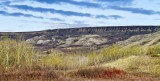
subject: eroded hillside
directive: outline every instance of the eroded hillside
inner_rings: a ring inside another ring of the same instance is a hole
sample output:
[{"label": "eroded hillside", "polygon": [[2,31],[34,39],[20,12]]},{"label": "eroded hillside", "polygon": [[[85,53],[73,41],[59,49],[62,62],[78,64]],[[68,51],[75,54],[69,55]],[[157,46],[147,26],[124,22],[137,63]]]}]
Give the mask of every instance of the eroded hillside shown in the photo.
[{"label": "eroded hillside", "polygon": [[[108,26],[106,27],[95,27],[79,28],[61,29],[48,30],[33,32],[28,32],[10,33],[0,33],[1,38],[2,37],[5,35],[7,35],[12,38],[15,39],[19,36],[21,35],[24,37],[25,41],[38,47],[40,47],[44,49],[56,48],[60,49],[67,48],[80,48],[97,49],[102,48],[105,46],[110,45],[114,43],[123,44],[123,45],[127,45],[133,42],[145,39],[145,41],[141,41],[141,44],[146,43],[148,42],[146,38],[148,37],[149,38],[154,36],[146,35],[144,34],[150,34],[156,32],[160,30],[160,26]],[[159,35],[153,35],[156,37]],[[155,41],[159,41],[158,39],[156,40],[155,38]],[[120,41],[125,41],[123,42],[118,42]]]}]

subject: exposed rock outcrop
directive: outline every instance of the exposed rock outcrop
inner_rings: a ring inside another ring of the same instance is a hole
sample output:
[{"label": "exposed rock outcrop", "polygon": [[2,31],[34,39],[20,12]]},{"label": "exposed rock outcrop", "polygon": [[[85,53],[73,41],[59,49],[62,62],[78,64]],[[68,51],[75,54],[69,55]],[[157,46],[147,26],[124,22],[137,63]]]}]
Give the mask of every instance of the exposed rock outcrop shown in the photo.
[{"label": "exposed rock outcrop", "polygon": [[[154,33],[160,30],[160,26],[109,26],[105,27],[92,27],[80,28],[76,28],[60,29],[48,30],[33,32],[28,32],[4,33],[0,33],[1,38],[2,37],[7,34],[8,36],[16,40],[17,36],[22,35],[26,41],[27,42],[34,45],[38,47],[44,47],[45,49],[56,48],[82,48],[97,49],[102,48],[107,45],[110,45],[114,43],[121,45],[127,45],[131,43],[134,43],[138,41],[142,41],[142,42],[140,43],[143,44],[148,42],[147,40],[149,40],[150,42],[150,39],[146,39],[146,38],[150,36],[149,34]],[[158,39],[153,41],[158,41],[160,40],[159,38],[155,37],[159,35],[154,35],[156,36],[154,37]],[[141,40],[145,39],[146,41],[143,41]],[[144,35],[147,34],[149,35]],[[122,42],[119,42],[120,41]]]},{"label": "exposed rock outcrop", "polygon": [[[62,36],[64,37],[60,36],[54,36],[50,38],[46,38],[46,36],[44,35],[42,36],[37,36],[26,40],[26,42],[37,45],[41,45],[41,46],[45,45],[50,46],[57,48],[61,48],[72,47],[81,47],[79,46],[84,47],[89,47],[96,46],[107,43],[108,42],[107,38],[103,37],[102,37],[99,35],[90,35],[74,36],[64,36],[66,37]],[[52,40],[49,40],[50,39]]]}]

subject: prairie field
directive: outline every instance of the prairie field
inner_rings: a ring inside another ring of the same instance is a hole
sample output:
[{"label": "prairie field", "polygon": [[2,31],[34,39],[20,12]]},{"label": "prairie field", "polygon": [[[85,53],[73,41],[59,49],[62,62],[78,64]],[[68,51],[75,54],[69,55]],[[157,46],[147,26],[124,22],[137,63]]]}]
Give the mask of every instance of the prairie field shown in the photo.
[{"label": "prairie field", "polygon": [[34,46],[24,42],[23,40],[15,40],[7,38],[0,40],[0,80],[3,81],[159,81],[160,79],[160,48],[160,44],[149,46],[136,45],[122,46],[115,45],[109,46],[99,50],[94,50],[90,52],[76,52],[72,53],[68,52],[64,53],[54,50],[57,52],[52,51],[40,52],[34,49]]}]

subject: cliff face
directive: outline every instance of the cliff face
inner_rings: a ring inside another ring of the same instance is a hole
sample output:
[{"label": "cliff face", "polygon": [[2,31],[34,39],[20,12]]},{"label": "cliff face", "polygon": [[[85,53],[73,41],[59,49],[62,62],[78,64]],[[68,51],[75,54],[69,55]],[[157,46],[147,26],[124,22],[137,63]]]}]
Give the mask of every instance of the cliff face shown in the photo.
[{"label": "cliff face", "polygon": [[73,35],[71,36],[76,35],[92,35],[96,34],[101,35],[121,35],[125,34],[129,35],[140,34],[144,34],[153,33],[160,30],[160,26],[108,26],[104,27],[92,27],[80,28],[76,28],[60,29],[46,30],[42,31],[28,32],[12,32],[14,33],[6,32],[0,32],[0,36],[3,36],[5,34],[9,35],[13,37],[20,34],[24,36],[26,38],[30,38],[34,36],[45,35],[43,34],[47,35],[60,36]]},{"label": "cliff face", "polygon": [[42,47],[46,49],[53,48],[60,48],[58,49],[67,48],[83,48],[96,49],[101,48],[107,45],[110,45],[119,41],[123,41],[133,36],[137,35],[141,35],[148,34],[156,32],[160,30],[160,26],[109,26],[105,27],[96,27],[78,28],[63,29],[47,30],[34,32],[30,32],[4,33],[0,33],[0,36],[3,37],[5,33],[6,34],[8,35],[12,38],[16,40],[17,36],[22,35],[26,41],[27,42],[32,44],[38,47]]},{"label": "cliff face", "polygon": [[160,26],[109,26],[105,27],[96,27],[88,28],[90,27],[86,28],[80,28],[64,29],[48,30],[42,32],[49,33],[51,33],[55,35],[81,35],[96,34],[102,35],[111,34],[134,34],[138,33],[139,34],[152,33],[160,30]]}]

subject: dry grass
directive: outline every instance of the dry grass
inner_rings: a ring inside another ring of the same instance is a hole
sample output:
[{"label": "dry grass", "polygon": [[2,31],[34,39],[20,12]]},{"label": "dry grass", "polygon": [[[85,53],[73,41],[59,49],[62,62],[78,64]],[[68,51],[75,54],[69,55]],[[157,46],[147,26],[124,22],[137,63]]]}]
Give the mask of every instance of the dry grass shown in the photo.
[{"label": "dry grass", "polygon": [[116,60],[120,58],[129,56],[134,55],[142,55],[146,54],[146,50],[142,47],[141,46],[131,47],[112,46],[110,47],[105,48],[100,51],[99,52],[95,51],[89,53],[83,54],[65,54],[53,53],[45,57],[40,61],[43,63],[49,65],[55,68],[55,69],[62,70],[74,69],[86,67],[91,66],[97,65],[101,63],[104,63]]},{"label": "dry grass", "polygon": [[[159,49],[160,44],[158,44],[154,46],[150,46],[145,48],[142,46],[137,46],[123,47],[114,45],[109,47],[107,47],[99,51],[94,51],[89,53],[83,54],[68,54],[54,53],[49,55],[37,57],[35,54],[37,53],[33,50],[33,47],[20,40],[12,40],[7,38],[5,39],[0,41],[0,80],[6,81],[9,80],[39,80],[43,81],[46,80],[53,81],[51,80],[60,81],[78,81],[84,80],[82,81],[93,80],[105,80],[103,81],[112,80],[119,80],[117,81],[126,80],[126,81],[133,80],[140,80],[149,81],[153,79],[154,80],[158,80],[158,78],[150,77],[149,76],[145,77],[132,75],[131,74],[139,74],[147,76],[141,72],[149,72],[150,75],[160,75],[160,61],[158,57],[154,58],[149,57],[141,57],[141,56],[157,54],[160,53],[160,47]],[[95,67],[89,68],[87,67],[94,66],[101,64],[102,63],[106,63],[111,66],[116,67],[114,68],[107,68]],[[127,59],[120,61],[117,59],[133,56],[133,55],[138,58]],[[78,71],[76,71],[72,69],[76,69]],[[80,68],[84,68],[85,69],[80,69]],[[124,65],[123,67],[121,66]],[[119,69],[114,69],[117,68]],[[67,71],[70,70],[69,72]]]},{"label": "dry grass", "polygon": [[0,74],[0,78],[1,76],[0,80],[6,81],[11,80],[15,80],[13,81],[20,80],[22,81],[27,80],[54,80],[59,78],[59,76],[53,71],[30,71],[28,72],[24,71],[26,72],[18,72],[8,73]]},{"label": "dry grass", "polygon": [[129,57],[117,60],[113,62],[105,64],[103,65],[106,67],[118,68],[126,71],[132,74],[142,76],[159,76],[160,74],[160,59],[158,58],[151,57],[147,56],[131,56]]},{"label": "dry grass", "polygon": [[160,79],[160,77],[156,77],[144,76],[138,76],[132,75],[123,70],[118,69],[114,68],[107,68],[101,67],[97,67],[95,68],[79,69],[79,70],[71,72],[68,73],[69,76],[73,78],[81,78],[83,80],[89,81],[89,80],[93,81],[91,80],[96,81],[159,81]]}]

